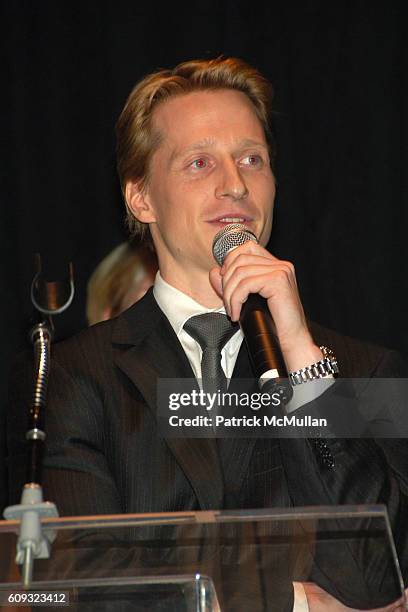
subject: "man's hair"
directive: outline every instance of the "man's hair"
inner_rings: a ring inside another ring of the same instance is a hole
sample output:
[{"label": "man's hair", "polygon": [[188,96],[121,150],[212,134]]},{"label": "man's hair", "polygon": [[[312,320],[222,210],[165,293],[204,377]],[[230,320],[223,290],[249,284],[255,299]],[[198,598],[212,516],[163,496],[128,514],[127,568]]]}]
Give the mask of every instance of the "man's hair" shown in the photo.
[{"label": "man's hair", "polygon": [[[270,152],[271,162],[274,158],[275,150],[270,124],[271,105],[273,94],[272,86],[258,71],[242,60],[234,58],[219,58],[210,60],[195,60],[182,63],[172,69],[161,70],[146,76],[133,89],[118,120],[116,128],[117,140],[117,166],[122,192],[125,196],[126,185],[129,181],[138,182],[141,190],[148,184],[150,160],[161,142],[161,134],[153,130],[152,121],[153,111],[157,106],[173,97],[193,92],[226,89],[236,90],[245,94],[252,101],[256,113],[263,127]],[[127,224],[132,236],[146,237],[147,225],[136,220],[126,201],[127,213]]]}]

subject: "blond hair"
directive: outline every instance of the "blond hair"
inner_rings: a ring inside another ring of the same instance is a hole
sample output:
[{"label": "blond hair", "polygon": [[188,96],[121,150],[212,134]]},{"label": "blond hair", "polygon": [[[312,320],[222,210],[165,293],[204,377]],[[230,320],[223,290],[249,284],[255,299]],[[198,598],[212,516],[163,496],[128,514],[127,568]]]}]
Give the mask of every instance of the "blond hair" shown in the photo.
[{"label": "blond hair", "polygon": [[124,309],[127,297],[144,283],[147,276],[150,276],[152,285],[154,276],[157,269],[157,260],[151,249],[138,245],[133,245],[127,242],[121,244],[114,249],[100,262],[88,281],[86,312],[88,324],[92,325],[107,318],[115,317]]},{"label": "blond hair", "polygon": [[[273,95],[272,85],[258,71],[242,60],[234,58],[219,58],[210,60],[195,60],[182,63],[171,70],[161,70],[145,77],[136,85],[130,94],[116,126],[117,142],[117,166],[122,192],[125,196],[126,184],[130,181],[138,183],[141,190],[148,181],[150,161],[161,141],[161,135],[154,131],[152,125],[152,115],[156,106],[172,97],[189,93],[193,91],[208,90],[231,89],[243,92],[252,101],[256,113],[263,127],[270,151],[271,161],[274,157],[275,149],[270,124],[271,103]],[[147,225],[136,220],[126,201],[127,213],[127,224],[132,236],[146,237]]]}]

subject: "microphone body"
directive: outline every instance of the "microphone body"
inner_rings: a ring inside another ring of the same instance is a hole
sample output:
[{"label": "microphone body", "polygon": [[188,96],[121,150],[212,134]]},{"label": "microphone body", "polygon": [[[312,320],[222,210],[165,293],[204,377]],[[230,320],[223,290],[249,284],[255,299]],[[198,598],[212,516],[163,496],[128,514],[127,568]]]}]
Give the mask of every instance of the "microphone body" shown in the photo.
[{"label": "microphone body", "polygon": [[[275,327],[267,303],[266,299],[257,294],[250,294],[247,300],[242,306],[239,323],[245,339],[252,364],[262,392],[279,393],[282,404],[287,404],[293,394],[293,390],[289,380],[283,357],[275,331]],[[232,250],[250,240],[258,242],[257,238],[245,225],[236,223],[226,225],[215,237],[213,243],[213,255],[218,264],[222,265],[227,254]]]}]

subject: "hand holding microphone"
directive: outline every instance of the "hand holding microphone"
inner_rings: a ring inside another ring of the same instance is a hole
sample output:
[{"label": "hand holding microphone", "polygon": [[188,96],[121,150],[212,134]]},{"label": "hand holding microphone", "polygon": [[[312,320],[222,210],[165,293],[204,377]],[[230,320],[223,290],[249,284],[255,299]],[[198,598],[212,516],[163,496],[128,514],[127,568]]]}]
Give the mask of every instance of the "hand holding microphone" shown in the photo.
[{"label": "hand holding microphone", "polygon": [[288,371],[299,369],[322,358],[322,351],[315,345],[308,329],[297,286],[293,265],[289,262],[279,260],[257,243],[256,237],[244,224],[229,224],[215,236],[213,244],[213,254],[221,268],[213,268],[210,273],[210,280],[214,289],[223,299],[227,313],[233,321],[239,320],[258,377],[262,388],[265,378],[272,387],[282,387],[281,396],[288,401],[293,393],[288,378]]}]

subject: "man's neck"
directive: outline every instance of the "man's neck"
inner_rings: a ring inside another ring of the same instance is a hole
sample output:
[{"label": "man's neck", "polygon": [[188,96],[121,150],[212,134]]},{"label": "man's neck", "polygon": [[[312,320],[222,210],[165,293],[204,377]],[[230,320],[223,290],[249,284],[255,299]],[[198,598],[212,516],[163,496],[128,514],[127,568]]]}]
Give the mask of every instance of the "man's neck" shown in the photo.
[{"label": "man's neck", "polygon": [[175,270],[172,271],[160,269],[161,276],[168,284],[177,289],[197,302],[207,308],[217,308],[223,305],[223,301],[216,293],[210,283],[208,272],[197,272],[197,275],[192,278],[190,276],[178,274]]}]

